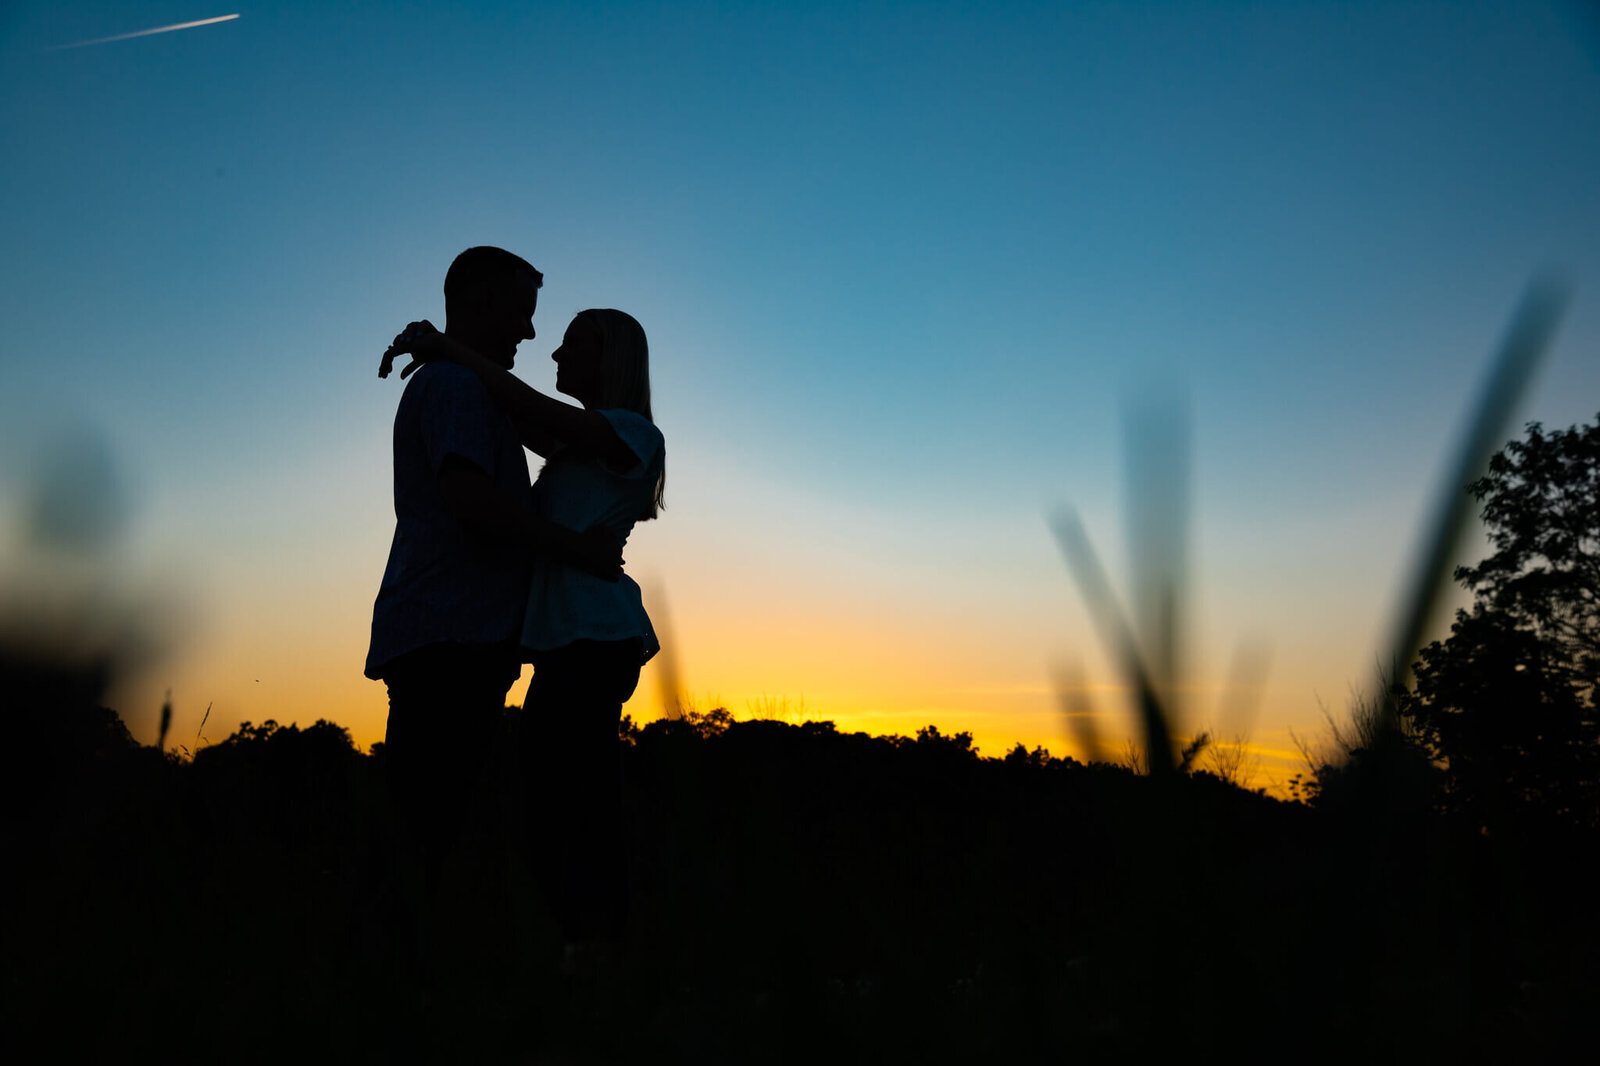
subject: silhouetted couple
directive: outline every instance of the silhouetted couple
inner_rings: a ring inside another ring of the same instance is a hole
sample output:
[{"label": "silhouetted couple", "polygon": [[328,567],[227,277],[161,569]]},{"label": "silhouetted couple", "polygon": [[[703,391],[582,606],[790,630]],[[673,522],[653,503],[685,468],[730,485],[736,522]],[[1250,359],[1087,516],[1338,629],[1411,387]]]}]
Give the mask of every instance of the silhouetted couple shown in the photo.
[{"label": "silhouetted couple", "polygon": [[[542,275],[523,259],[500,248],[474,247],[457,256],[444,278],[446,325],[442,334],[426,321],[411,323],[385,353],[379,376],[387,376],[395,354],[413,355],[393,430],[396,529],[375,607],[366,676],[385,681],[390,701],[384,755],[398,819],[421,849],[431,898],[441,866],[466,823],[484,819],[482,784],[507,694],[525,661],[534,665],[521,734],[528,828],[548,899],[570,943],[619,933],[628,905],[620,829],[619,718],[643,665],[659,648],[637,585],[622,573],[621,549],[635,522],[655,517],[663,503],[664,439],[652,421],[646,336],[636,319],[618,310],[587,310],[574,317],[555,353],[556,387],[581,407],[543,395],[510,373],[520,341],[531,340]],[[531,488],[524,446],[547,459]]]}]

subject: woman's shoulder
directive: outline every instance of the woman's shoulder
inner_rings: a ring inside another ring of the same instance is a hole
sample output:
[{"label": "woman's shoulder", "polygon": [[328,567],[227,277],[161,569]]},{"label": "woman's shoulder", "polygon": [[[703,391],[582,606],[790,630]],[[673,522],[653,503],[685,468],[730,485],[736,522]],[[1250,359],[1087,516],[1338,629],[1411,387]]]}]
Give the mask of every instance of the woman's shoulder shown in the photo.
[{"label": "woman's shoulder", "polygon": [[664,449],[664,436],[656,425],[642,414],[628,409],[617,408],[613,409],[603,409],[599,412],[608,420],[621,439],[642,459],[648,459],[644,452],[655,452]]},{"label": "woman's shoulder", "polygon": [[659,436],[660,432],[651,419],[640,413],[626,408],[605,408],[598,411],[615,425],[625,424],[654,432]]}]

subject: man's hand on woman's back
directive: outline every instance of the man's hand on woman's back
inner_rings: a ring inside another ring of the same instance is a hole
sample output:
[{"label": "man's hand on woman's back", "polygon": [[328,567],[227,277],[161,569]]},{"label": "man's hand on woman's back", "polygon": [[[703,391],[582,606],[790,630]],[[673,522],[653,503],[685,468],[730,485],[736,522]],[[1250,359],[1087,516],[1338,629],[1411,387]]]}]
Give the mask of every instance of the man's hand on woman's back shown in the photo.
[{"label": "man's hand on woman's back", "polygon": [[622,555],[622,544],[612,531],[602,526],[592,526],[582,532],[573,535],[572,549],[574,566],[606,581],[614,582],[620,579],[624,562]]}]

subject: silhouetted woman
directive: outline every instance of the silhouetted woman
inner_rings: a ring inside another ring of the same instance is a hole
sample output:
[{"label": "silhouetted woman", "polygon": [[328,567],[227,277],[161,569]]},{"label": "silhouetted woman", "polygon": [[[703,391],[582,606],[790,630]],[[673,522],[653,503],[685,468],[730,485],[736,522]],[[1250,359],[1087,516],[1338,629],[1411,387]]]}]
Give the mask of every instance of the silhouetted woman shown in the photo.
[{"label": "silhouetted woman", "polygon": [[[660,649],[636,583],[626,576],[612,583],[552,557],[537,555],[521,641],[535,672],[524,708],[530,821],[547,868],[544,877],[550,900],[569,940],[586,941],[620,932],[628,905],[621,833],[618,729],[622,706],[636,688],[641,665]],[[557,366],[556,389],[580,402],[578,408],[544,395],[494,363],[423,322],[410,325],[390,351],[411,353],[421,361],[444,357],[473,370],[512,419],[525,445],[548,460],[532,488],[533,507],[541,517],[575,530],[601,525],[624,543],[636,522],[656,517],[663,503],[664,439],[652,420],[647,339],[637,320],[616,309],[590,309],[576,315],[552,357]]]}]

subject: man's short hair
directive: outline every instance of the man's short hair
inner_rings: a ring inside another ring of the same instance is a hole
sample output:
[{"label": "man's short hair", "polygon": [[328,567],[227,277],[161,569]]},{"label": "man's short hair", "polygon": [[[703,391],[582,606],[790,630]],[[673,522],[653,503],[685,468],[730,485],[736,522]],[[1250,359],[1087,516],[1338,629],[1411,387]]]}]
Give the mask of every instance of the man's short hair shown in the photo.
[{"label": "man's short hair", "polygon": [[448,269],[444,283],[444,292],[447,318],[451,315],[452,306],[488,289],[508,286],[517,274],[527,273],[533,280],[536,288],[542,287],[543,275],[524,259],[506,250],[491,246],[477,246],[465,250],[456,257]]}]

